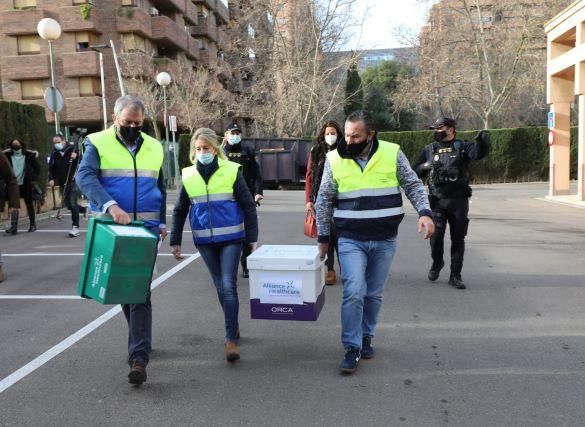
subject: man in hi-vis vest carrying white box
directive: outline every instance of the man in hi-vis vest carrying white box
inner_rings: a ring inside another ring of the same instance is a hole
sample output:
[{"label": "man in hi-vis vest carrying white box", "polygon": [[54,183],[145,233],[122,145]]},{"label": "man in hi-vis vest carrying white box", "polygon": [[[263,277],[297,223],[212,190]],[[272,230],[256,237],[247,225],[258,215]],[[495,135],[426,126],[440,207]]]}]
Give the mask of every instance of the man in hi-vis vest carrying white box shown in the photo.
[{"label": "man in hi-vis vest carrying white box", "polygon": [[337,149],[328,153],[321,184],[315,206],[317,215],[318,247],[321,257],[326,256],[332,216],[338,237],[338,251],[343,288],[343,297],[341,309],[342,333],[342,343],[346,352],[339,369],[345,373],[354,373],[362,357],[368,359],[374,357],[374,350],[371,343],[374,336],[379,311],[382,305],[382,295],[396,247],[396,236],[403,214],[401,187],[419,215],[418,231],[426,230],[424,236],[427,240],[435,230],[425,188],[397,144],[378,140],[369,114],[365,111],[356,111],[348,116],[345,123],[345,139],[340,142]]}]

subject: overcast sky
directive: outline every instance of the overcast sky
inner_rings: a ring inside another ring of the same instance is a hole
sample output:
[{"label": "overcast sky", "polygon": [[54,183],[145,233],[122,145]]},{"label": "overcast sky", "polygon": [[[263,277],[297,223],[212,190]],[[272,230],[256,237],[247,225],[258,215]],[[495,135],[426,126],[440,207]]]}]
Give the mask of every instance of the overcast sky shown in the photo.
[{"label": "overcast sky", "polygon": [[[424,25],[430,5],[436,2],[436,0],[358,0],[359,10],[363,11],[368,10],[358,47],[364,49],[371,49],[400,47],[404,45],[395,33],[401,28],[405,28],[414,33],[418,33],[419,29]],[[358,36],[356,35],[352,48],[358,43]]]}]

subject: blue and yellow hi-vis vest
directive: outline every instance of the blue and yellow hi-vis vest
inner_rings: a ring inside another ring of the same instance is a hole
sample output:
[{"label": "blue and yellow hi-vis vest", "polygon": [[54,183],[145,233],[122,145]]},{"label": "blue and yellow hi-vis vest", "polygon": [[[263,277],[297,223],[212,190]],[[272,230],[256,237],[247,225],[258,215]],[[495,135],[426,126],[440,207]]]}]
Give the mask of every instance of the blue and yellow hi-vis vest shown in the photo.
[{"label": "blue and yellow hi-vis vest", "polygon": [[[91,143],[98,151],[100,162],[99,180],[102,186],[121,208],[129,214],[133,220],[143,220],[146,227],[157,227],[160,223],[160,215],[162,196],[157,184],[160,170],[163,163],[164,155],[161,144],[155,139],[143,133],[141,146],[134,157],[125,145],[116,138],[115,127],[113,126],[108,129],[88,136]],[[92,211],[98,211],[97,207],[90,205]]]},{"label": "blue and yellow hi-vis vest", "polygon": [[233,188],[240,166],[236,163],[218,158],[218,168],[209,179],[207,185],[197,170],[196,165],[182,169],[182,176],[183,186],[191,201],[191,206],[189,215],[191,227],[195,244],[205,244],[238,240],[243,240],[245,236],[243,214],[242,210],[234,198]]},{"label": "blue and yellow hi-vis vest", "polygon": [[333,177],[338,189],[337,198],[337,205],[333,215],[336,233],[340,236],[359,240],[382,240],[396,235],[398,227],[404,215],[402,200],[397,174],[397,169],[399,145],[384,141],[378,141],[378,148],[367,163],[363,171],[357,161],[352,158],[348,159],[341,157],[336,149],[327,154]]}]

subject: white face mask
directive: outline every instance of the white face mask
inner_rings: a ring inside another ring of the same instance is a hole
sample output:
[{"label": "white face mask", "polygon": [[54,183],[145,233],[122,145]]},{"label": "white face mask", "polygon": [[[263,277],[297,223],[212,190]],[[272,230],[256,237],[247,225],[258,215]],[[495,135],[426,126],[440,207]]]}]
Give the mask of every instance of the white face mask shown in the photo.
[{"label": "white face mask", "polygon": [[235,145],[241,142],[241,135],[229,135],[228,138],[228,143],[231,145]]},{"label": "white face mask", "polygon": [[337,136],[335,135],[325,135],[325,142],[329,145],[333,145],[337,140]]}]

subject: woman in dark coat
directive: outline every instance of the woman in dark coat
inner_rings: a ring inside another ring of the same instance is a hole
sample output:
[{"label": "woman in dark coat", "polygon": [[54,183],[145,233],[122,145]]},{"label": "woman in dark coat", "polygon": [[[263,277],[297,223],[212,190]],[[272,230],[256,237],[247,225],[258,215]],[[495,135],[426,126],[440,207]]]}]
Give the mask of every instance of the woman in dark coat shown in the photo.
[{"label": "woman in dark coat", "polygon": [[[33,205],[33,181],[38,177],[40,170],[40,166],[37,159],[38,155],[37,151],[27,150],[23,142],[18,139],[13,139],[10,143],[9,149],[5,150],[4,153],[7,157],[11,165],[18,182],[20,197],[24,198],[29,218],[30,226],[28,230],[30,232],[36,231],[35,213]],[[18,214],[11,214],[11,227],[5,233],[13,234],[17,234],[18,218]]]},{"label": "woman in dark coat", "polygon": [[[323,125],[315,140],[314,144],[311,149],[307,165],[305,190],[306,196],[306,209],[310,214],[315,215],[314,204],[316,200],[324,168],[327,153],[336,149],[339,142],[344,138],[342,130],[339,124],[334,121],[327,121]],[[337,250],[337,241],[333,227],[331,231],[330,241],[326,264],[328,270],[326,280],[326,285],[332,285],[336,283],[336,276],[334,268],[334,257]]]}]

